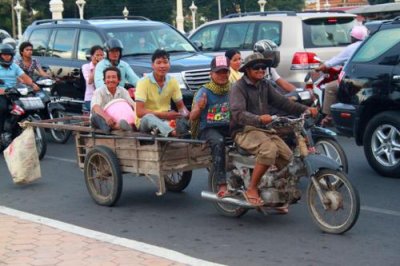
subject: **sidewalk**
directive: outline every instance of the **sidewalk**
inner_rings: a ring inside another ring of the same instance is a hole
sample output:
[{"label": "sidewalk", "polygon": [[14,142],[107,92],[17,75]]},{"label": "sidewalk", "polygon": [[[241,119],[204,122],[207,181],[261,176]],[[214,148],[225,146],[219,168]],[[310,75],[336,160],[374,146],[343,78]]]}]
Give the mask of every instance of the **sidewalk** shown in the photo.
[{"label": "sidewalk", "polygon": [[29,265],[51,265],[64,266],[68,265],[72,266],[85,265],[107,266],[116,265],[158,265],[173,266],[184,265],[218,265],[213,263],[192,258],[180,253],[173,251],[127,239],[120,238],[68,224],[18,211],[0,206],[0,265],[24,266]]}]

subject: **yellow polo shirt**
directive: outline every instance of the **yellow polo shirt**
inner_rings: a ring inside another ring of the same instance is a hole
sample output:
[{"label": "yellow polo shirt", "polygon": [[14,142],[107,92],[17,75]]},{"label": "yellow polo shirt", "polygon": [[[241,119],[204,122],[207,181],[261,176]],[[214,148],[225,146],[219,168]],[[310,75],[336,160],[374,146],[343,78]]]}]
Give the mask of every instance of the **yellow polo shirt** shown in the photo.
[{"label": "yellow polo shirt", "polygon": [[[160,88],[154,77],[153,73],[150,73],[138,81],[135,94],[135,100],[139,102],[144,102],[145,108],[152,111],[157,112],[166,112],[171,110],[171,99],[175,102],[182,100],[182,94],[180,89],[179,82],[175,78],[167,75],[163,88]],[[139,127],[140,123],[140,119],[137,117],[136,126]]]}]

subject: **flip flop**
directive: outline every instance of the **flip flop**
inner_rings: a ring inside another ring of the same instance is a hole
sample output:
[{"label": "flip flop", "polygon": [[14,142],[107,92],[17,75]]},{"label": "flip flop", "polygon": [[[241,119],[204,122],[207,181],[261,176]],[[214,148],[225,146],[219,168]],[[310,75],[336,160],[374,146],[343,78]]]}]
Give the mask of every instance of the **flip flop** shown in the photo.
[{"label": "flip flop", "polygon": [[246,193],[248,192],[243,192],[243,195],[245,199],[248,203],[254,207],[260,207],[264,205],[265,204],[263,200],[259,197],[256,197],[250,196]]}]

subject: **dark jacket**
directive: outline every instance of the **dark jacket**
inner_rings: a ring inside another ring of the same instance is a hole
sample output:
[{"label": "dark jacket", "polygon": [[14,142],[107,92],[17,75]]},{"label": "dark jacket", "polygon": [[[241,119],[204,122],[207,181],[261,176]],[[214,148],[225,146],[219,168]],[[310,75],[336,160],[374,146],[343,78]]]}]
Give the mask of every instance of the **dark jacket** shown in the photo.
[{"label": "dark jacket", "polygon": [[285,97],[276,92],[272,86],[271,81],[264,79],[253,85],[249,79],[245,76],[244,76],[234,84],[230,92],[229,98],[231,113],[230,129],[233,137],[247,125],[257,127],[261,127],[263,126],[259,119],[260,115],[270,114],[270,106],[283,110],[290,114],[294,114],[298,115],[306,111],[307,107],[301,104],[292,102]]}]

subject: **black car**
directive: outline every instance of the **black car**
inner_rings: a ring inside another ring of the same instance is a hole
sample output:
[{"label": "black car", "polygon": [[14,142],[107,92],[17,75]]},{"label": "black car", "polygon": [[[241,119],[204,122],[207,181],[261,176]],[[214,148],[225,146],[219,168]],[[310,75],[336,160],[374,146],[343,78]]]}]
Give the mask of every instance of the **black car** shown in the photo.
[{"label": "black car", "polygon": [[365,154],[370,165],[381,175],[393,177],[400,177],[400,18],[391,21],[383,22],[377,31],[368,37],[355,53],[346,65],[340,75],[340,83],[338,96],[339,102],[331,107],[332,112],[336,126],[340,133],[354,137],[357,145],[363,145]]},{"label": "black car", "polygon": [[[135,17],[131,20],[102,18],[87,20],[72,19],[52,20],[41,20],[33,22],[24,32],[23,41],[30,41],[33,45],[33,56],[39,59],[41,64],[50,68],[51,72],[57,76],[57,82],[51,94],[69,99],[67,107],[73,110],[80,111],[84,96],[84,83],[80,74],[80,67],[86,62],[86,53],[94,45],[103,45],[109,38],[117,38],[123,43],[124,47],[122,59],[128,63],[139,77],[152,71],[151,66],[151,53],[159,47],[169,51],[171,65],[170,74],[177,78],[180,83],[186,105],[190,106],[193,95],[193,91],[203,84],[209,81],[209,66],[212,59],[208,56],[202,55],[194,45],[182,34],[170,25],[162,22],[152,21],[142,17]],[[139,42],[146,40],[146,45],[143,50]]]}]

